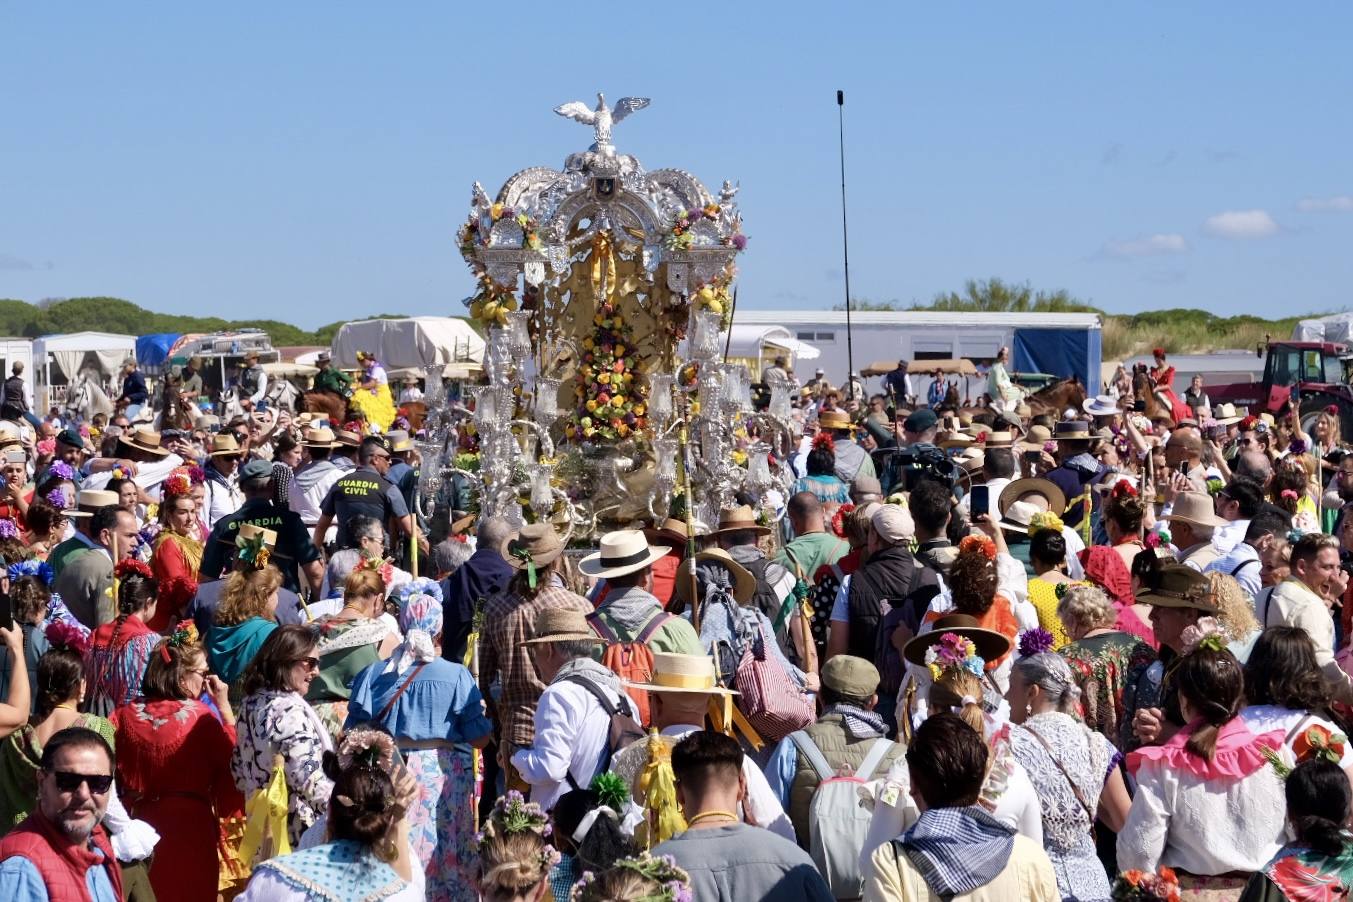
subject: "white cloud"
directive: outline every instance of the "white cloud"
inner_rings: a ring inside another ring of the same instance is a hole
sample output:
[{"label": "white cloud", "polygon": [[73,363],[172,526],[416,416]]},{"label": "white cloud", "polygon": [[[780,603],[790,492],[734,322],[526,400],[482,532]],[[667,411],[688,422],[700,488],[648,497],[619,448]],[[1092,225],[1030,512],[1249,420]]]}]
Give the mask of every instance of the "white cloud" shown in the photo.
[{"label": "white cloud", "polygon": [[1161,233],[1135,239],[1110,241],[1103,246],[1103,253],[1108,256],[1117,257],[1138,257],[1187,253],[1191,248],[1183,235],[1175,233]]},{"label": "white cloud", "polygon": [[1353,196],[1347,195],[1341,195],[1328,198],[1303,198],[1297,205],[1297,209],[1302,212],[1353,212]]},{"label": "white cloud", "polygon": [[1241,211],[1226,211],[1210,217],[1203,223],[1203,230],[1212,236],[1231,239],[1250,239],[1268,237],[1280,231],[1280,227],[1267,211],[1257,209]]}]

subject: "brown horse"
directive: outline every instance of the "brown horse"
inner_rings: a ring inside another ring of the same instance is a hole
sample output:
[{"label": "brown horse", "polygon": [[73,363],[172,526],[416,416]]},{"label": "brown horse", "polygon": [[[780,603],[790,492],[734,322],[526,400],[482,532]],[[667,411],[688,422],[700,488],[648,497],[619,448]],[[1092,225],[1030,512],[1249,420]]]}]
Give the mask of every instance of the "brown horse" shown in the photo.
[{"label": "brown horse", "polygon": [[1153,383],[1145,367],[1138,367],[1134,373],[1133,378],[1133,388],[1135,399],[1143,401],[1145,405],[1144,414],[1148,419],[1154,422],[1159,418],[1172,419],[1170,407],[1165,404],[1157,394]]},{"label": "brown horse", "polygon": [[307,390],[302,393],[302,412],[320,414],[326,417],[335,428],[340,427],[350,419],[348,402],[341,396],[332,392],[320,390]]},{"label": "brown horse", "polygon": [[1069,378],[1050,383],[1028,397],[1027,403],[1033,415],[1051,414],[1059,420],[1066,409],[1071,408],[1080,413],[1087,396],[1085,388],[1076,374]]}]

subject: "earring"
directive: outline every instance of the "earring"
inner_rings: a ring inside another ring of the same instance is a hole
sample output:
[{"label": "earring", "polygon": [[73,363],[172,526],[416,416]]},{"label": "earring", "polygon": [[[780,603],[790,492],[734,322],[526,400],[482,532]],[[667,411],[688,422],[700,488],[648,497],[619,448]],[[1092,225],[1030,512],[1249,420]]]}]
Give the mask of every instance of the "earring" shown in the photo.
[{"label": "earring", "polygon": [[1032,715],[1032,708],[1031,704],[1026,704],[1025,711],[1026,717]]}]

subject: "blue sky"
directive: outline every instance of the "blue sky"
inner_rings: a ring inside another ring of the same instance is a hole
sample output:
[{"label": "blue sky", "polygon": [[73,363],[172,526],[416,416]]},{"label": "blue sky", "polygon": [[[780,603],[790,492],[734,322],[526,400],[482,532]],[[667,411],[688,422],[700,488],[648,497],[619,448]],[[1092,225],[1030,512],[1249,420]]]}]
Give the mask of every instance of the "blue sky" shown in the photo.
[{"label": "blue sky", "polygon": [[280,318],[307,326],[384,311],[458,314],[472,284],[453,242],[476,178],[492,193],[518,168],[561,163],[591,140],[584,128],[551,114],[566,100],[645,95],[654,105],[616,127],[616,145],[651,168],[682,167],[711,185],[737,179],[749,247],[741,259],[740,304],[762,308],[826,308],[842,299],[835,89],[845,89],[852,288],[856,297],[914,302],[988,275],[1069,292],[1116,312],[1178,306],[1267,315],[1334,310],[1353,304],[1353,54],[1353,6],[1345,3],[1114,4],[629,4],[607,7],[536,3],[34,4],[4,1],[0,3],[0,84],[5,85],[0,153],[0,297],[122,296],[158,311]]}]

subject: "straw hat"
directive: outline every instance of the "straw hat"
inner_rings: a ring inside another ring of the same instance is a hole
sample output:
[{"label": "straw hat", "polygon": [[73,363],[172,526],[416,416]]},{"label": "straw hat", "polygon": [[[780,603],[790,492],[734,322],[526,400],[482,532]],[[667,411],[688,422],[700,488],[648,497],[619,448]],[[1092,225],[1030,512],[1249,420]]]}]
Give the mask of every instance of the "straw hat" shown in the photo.
[{"label": "straw hat", "polygon": [[597,644],[602,644],[602,640],[591,630],[583,613],[571,608],[545,607],[537,612],[533,626],[534,638],[525,640],[525,645],[537,645],[565,641],[591,641]]},{"label": "straw hat", "polygon": [[[656,522],[642,531],[650,543],[660,539],[684,543],[687,539],[685,520],[673,518],[666,518],[660,522]],[[696,536],[709,533],[707,527],[697,521],[694,523]]]},{"label": "straw hat", "polygon": [[607,578],[633,573],[649,566],[655,561],[669,553],[672,549],[665,547],[650,547],[643,533],[638,530],[622,530],[604,534],[599,543],[599,551],[583,558],[579,563],[579,570],[585,575],[598,578]]},{"label": "straw hat", "polygon": [[1004,509],[999,524],[1005,530],[1022,533],[1027,533],[1033,517],[1043,511],[1041,507],[1031,502],[1022,500],[1013,502]]},{"label": "straw hat", "polygon": [[718,525],[712,534],[717,535],[733,532],[751,530],[762,536],[770,534],[771,529],[757,523],[755,514],[750,506],[742,505],[737,507],[721,509]]},{"label": "straw hat", "polygon": [[[755,593],[756,585],[755,577],[747,569],[737,562],[724,549],[715,548],[696,553],[695,562],[715,561],[729,570],[733,579],[732,595],[739,604],[744,604],[750,600]],[[673,599],[673,607],[689,608],[691,582],[688,570],[683,566],[677,573]]]},{"label": "straw hat", "polygon": [[660,693],[682,693],[731,696],[739,693],[718,685],[713,658],[707,655],[695,655],[659,652],[655,651],[653,655],[653,672],[649,682],[620,681],[623,686]]},{"label": "straw hat", "polygon": [[984,444],[987,449],[1006,448],[1013,447],[1014,441],[1013,433],[1007,430],[988,432],[985,439]]},{"label": "straw hat", "polygon": [[1087,440],[1091,439],[1090,424],[1084,420],[1062,420],[1057,423],[1054,432],[1055,439],[1059,441],[1072,440]]},{"label": "straw hat", "polygon": [[162,438],[160,433],[144,428],[132,430],[120,436],[118,441],[129,447],[158,456],[166,456],[170,452],[161,446]]},{"label": "straw hat", "polygon": [[1066,509],[1065,494],[1056,484],[1045,478],[1022,478],[1011,482],[1003,489],[998,499],[997,508],[1003,515],[1009,506],[1019,501],[1027,501],[1031,496],[1040,500],[1033,502],[1039,510],[1048,510],[1060,516]]},{"label": "straw hat", "polygon": [[826,430],[854,430],[855,428],[848,415],[842,411],[822,411],[818,417],[818,428]]},{"label": "straw hat", "polygon": [[351,430],[341,429],[336,429],[334,433],[336,441],[336,446],[343,446],[357,448],[361,443],[361,436]]},{"label": "straw hat", "polygon": [[1085,411],[1093,416],[1099,417],[1116,415],[1122,412],[1115,398],[1107,395],[1100,395],[1087,399],[1083,402],[1082,406]]},{"label": "straw hat", "polygon": [[1244,418],[1245,412],[1237,409],[1236,405],[1229,403],[1223,403],[1216,406],[1213,412],[1215,425],[1230,425],[1238,422]]},{"label": "straw hat", "polygon": [[959,447],[966,447],[974,443],[974,439],[970,436],[958,431],[951,431],[947,432],[942,432],[937,435],[935,444],[942,449],[947,449]]},{"label": "straw hat", "polygon": [[392,452],[405,452],[413,449],[413,443],[408,432],[404,430],[394,430],[385,434],[385,438]]},{"label": "straw hat", "polygon": [[1182,492],[1177,495],[1172,508],[1172,513],[1161,518],[1168,521],[1182,521],[1193,525],[1207,527],[1219,527],[1228,522],[1215,514],[1213,499],[1209,494],[1200,492]]},{"label": "straw hat", "polygon": [[523,526],[517,535],[511,537],[502,543],[498,550],[508,565],[518,570],[525,570],[530,565],[543,566],[556,560],[564,550],[564,546],[552,527],[542,522]]},{"label": "straw hat", "polygon": [[223,456],[237,456],[241,454],[241,449],[234,435],[228,432],[222,432],[213,436],[208,456],[212,457]]},{"label": "straw hat", "polygon": [[63,511],[63,515],[68,518],[81,518],[92,517],[94,512],[104,507],[120,504],[120,498],[116,492],[100,489],[84,489],[77,492],[76,499],[76,504],[74,508]]},{"label": "straw hat", "polygon": [[903,650],[903,657],[907,661],[918,666],[925,666],[925,654],[933,646],[939,643],[945,634],[956,634],[972,641],[977,654],[985,662],[996,661],[1008,654],[1013,646],[1011,640],[1003,634],[980,626],[976,618],[969,615],[956,613],[943,616],[934,621],[931,630],[908,641]]},{"label": "straw hat", "polygon": [[1134,597],[1137,603],[1170,608],[1194,609],[1213,614],[1219,613],[1215,595],[1211,591],[1208,577],[1184,564],[1166,564],[1160,569],[1156,588],[1144,588]]},{"label": "straw hat", "polygon": [[331,429],[326,426],[306,430],[303,435],[302,445],[311,448],[327,448],[331,449],[337,446],[334,433]]},{"label": "straw hat", "polygon": [[1046,427],[1041,425],[1032,425],[1026,432],[1024,440],[1019,443],[1020,450],[1025,452],[1034,451],[1043,451],[1046,445],[1053,440],[1052,432]]}]

